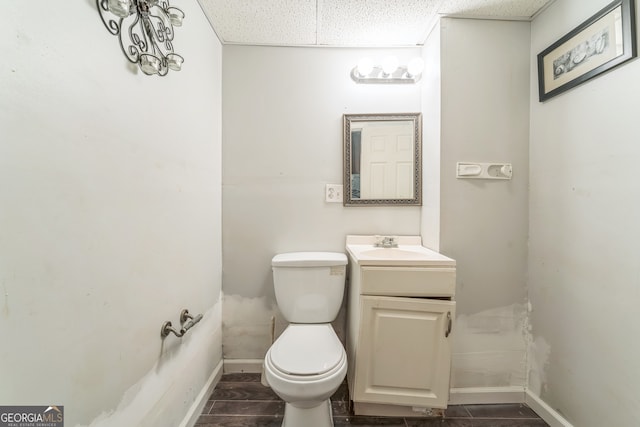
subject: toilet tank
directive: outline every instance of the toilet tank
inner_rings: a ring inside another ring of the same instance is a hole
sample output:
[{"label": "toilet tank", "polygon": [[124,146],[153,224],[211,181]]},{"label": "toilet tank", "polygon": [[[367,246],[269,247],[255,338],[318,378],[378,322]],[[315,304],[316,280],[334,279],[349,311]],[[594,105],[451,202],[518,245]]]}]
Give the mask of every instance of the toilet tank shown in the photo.
[{"label": "toilet tank", "polygon": [[272,260],[272,265],[275,295],[279,309],[286,320],[292,323],[329,323],[335,319],[341,307],[344,293],[347,258],[344,253],[330,252],[295,252],[276,255]]}]

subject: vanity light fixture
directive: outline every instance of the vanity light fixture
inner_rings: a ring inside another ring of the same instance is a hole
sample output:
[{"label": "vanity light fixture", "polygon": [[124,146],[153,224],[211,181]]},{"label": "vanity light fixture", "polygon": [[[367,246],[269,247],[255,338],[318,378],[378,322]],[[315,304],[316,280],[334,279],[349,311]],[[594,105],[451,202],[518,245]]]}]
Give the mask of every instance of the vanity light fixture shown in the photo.
[{"label": "vanity light fixture", "polygon": [[356,83],[379,84],[391,84],[416,83],[420,80],[424,66],[424,61],[421,57],[416,57],[410,60],[406,66],[398,65],[398,59],[393,56],[388,56],[382,59],[380,65],[374,65],[373,61],[369,58],[362,58],[351,72],[351,77]]},{"label": "vanity light fixture", "polygon": [[179,71],[184,60],[182,56],[175,53],[173,49],[174,27],[181,26],[185,15],[183,11],[176,7],[171,7],[168,0],[96,0],[97,7],[104,24],[112,35],[118,36],[121,48],[126,58],[132,63],[137,64],[144,74],[165,76],[169,70]]}]

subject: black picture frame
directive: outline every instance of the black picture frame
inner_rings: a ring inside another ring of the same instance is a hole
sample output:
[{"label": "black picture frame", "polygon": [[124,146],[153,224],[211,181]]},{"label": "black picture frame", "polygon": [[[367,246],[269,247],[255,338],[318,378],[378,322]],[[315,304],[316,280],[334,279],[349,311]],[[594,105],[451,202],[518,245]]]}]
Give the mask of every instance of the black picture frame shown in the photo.
[{"label": "black picture frame", "polygon": [[634,0],[615,0],[543,51],[537,55],[539,97],[539,101],[543,102],[583,83],[628,61],[637,56],[637,50],[635,14],[635,7]]}]

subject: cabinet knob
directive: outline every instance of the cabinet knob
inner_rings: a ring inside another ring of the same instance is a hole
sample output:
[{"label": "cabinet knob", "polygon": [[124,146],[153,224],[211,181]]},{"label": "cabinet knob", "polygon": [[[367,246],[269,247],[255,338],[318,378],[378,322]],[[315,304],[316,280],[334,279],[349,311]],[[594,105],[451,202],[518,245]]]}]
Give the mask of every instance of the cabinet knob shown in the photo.
[{"label": "cabinet knob", "polygon": [[445,337],[447,337],[450,335],[452,328],[452,321],[451,312],[447,312],[447,327],[445,333]]}]

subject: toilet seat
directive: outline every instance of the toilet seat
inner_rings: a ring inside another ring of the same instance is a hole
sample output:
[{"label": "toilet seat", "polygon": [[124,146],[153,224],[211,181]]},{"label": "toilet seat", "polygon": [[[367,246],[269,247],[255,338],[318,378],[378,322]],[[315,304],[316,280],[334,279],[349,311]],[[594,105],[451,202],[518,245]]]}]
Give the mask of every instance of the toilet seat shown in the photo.
[{"label": "toilet seat", "polygon": [[271,347],[267,354],[270,365],[286,376],[305,377],[313,377],[313,381],[332,374],[335,370],[340,368],[346,361],[346,354],[343,346],[330,324],[292,324],[284,331]]}]

